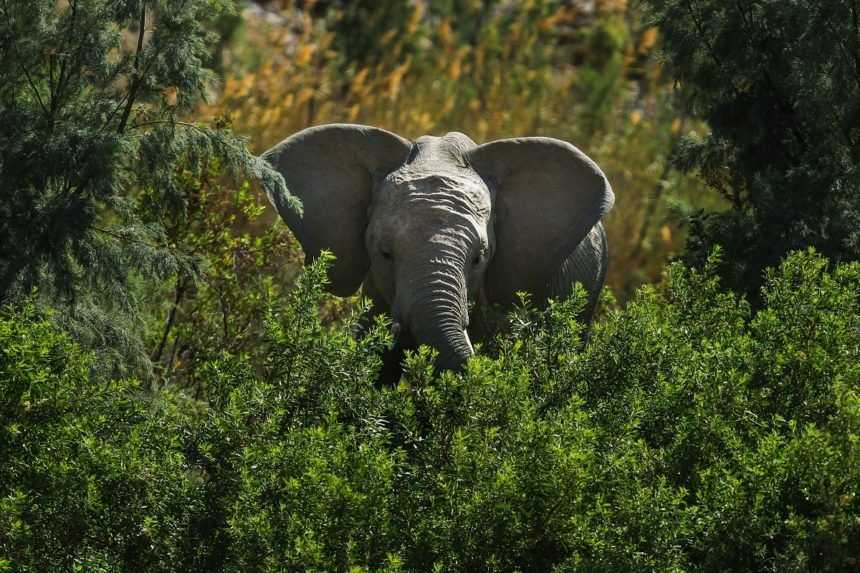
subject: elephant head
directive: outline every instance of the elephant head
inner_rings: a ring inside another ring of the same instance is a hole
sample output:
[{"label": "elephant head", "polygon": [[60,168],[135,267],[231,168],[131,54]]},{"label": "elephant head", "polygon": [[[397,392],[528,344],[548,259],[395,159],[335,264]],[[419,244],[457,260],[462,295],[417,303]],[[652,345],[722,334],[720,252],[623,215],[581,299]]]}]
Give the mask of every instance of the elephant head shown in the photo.
[{"label": "elephant head", "polygon": [[377,310],[391,314],[394,330],[408,345],[427,344],[439,350],[439,367],[458,369],[473,352],[469,336],[469,302],[512,304],[518,291],[531,292],[535,301],[568,293],[572,282],[579,279],[593,295],[602,287],[606,263],[605,235],[599,220],[613,205],[614,195],[601,169],[582,152],[567,142],[543,137],[506,139],[478,145],[460,132],[438,137],[424,136],[412,142],[379,128],[347,124],[331,124],[305,129],[280,143],[262,155],[283,175],[288,189],[303,202],[303,214],[295,212],[284,197],[270,191],[269,198],[302,245],[308,262],[327,249],[337,256],[329,272],[331,293],[343,296],[355,292],[361,284]]}]

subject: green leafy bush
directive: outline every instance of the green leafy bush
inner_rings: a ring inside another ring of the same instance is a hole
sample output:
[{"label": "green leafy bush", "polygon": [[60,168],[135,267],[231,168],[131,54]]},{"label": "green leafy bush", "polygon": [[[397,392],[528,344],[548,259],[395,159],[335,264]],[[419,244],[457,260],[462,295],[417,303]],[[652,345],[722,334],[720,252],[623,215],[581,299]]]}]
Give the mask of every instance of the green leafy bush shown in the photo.
[{"label": "green leafy bush", "polygon": [[129,381],[95,384],[87,380],[92,357],[79,353],[67,337],[28,310],[9,311],[0,321],[0,456],[0,569],[23,571],[71,569],[257,571],[305,570],[658,571],[852,571],[860,558],[860,264],[830,267],[814,253],[795,253],[767,275],[763,308],[755,313],[743,299],[722,290],[715,276],[716,256],[702,272],[672,265],[661,288],[645,287],[624,310],[611,310],[592,327],[587,344],[575,319],[581,292],[542,311],[526,306],[513,313],[514,331],[494,343],[496,356],[478,355],[462,375],[433,373],[431,352],[426,348],[408,357],[405,377],[397,387],[376,387],[377,351],[388,342],[382,322],[360,340],[350,335],[354,320],[332,328],[319,320],[324,262],[302,274],[283,307],[269,314],[264,365],[240,355],[224,355],[201,370],[208,393],[206,406],[165,391],[143,400]]},{"label": "green leafy bush", "polygon": [[190,549],[183,544],[193,517],[199,513],[203,476],[183,456],[181,425],[191,403],[179,401],[181,397],[144,399],[136,382],[121,380],[91,380],[89,375],[96,356],[85,354],[47,318],[38,316],[30,304],[14,314],[6,313],[0,317],[0,531],[0,571],[106,571],[127,570],[174,571],[174,563]]},{"label": "green leafy bush", "polygon": [[253,358],[265,331],[263,323],[269,306],[290,288],[305,256],[285,225],[273,225],[265,197],[246,182],[234,189],[219,163],[212,161],[201,173],[185,172],[182,179],[183,209],[177,212],[160,213],[157,218],[173,251],[193,261],[193,269],[179,268],[164,281],[142,281],[141,314],[148,319],[145,339],[150,361],[157,369],[159,380],[194,391],[197,396],[201,390],[195,377],[200,366],[223,352],[238,353],[249,352]]}]

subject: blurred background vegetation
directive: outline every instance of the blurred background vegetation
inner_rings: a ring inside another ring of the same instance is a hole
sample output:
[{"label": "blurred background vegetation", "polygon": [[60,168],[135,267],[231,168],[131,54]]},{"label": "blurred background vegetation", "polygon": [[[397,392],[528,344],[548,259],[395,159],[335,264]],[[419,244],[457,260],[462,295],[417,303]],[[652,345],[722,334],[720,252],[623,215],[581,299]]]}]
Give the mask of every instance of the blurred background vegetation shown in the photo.
[{"label": "blurred background vegetation", "polygon": [[341,2],[277,0],[250,4],[224,27],[230,31],[220,52],[225,76],[216,101],[202,111],[207,117],[223,117],[237,132],[250,135],[252,147],[259,152],[302,128],[325,122],[353,122],[380,126],[409,138],[460,130],[479,142],[508,137],[543,135],[568,140],[587,152],[602,166],[619,197],[607,223],[612,259],[607,283],[623,301],[641,284],[658,280],[663,263],[684,244],[679,214],[695,205],[719,208],[719,200],[696,194],[701,182],[672,168],[668,160],[682,134],[703,127],[678,111],[673,80],[666,75],[657,56],[658,30],[645,22],[641,9],[624,0],[533,0],[521,3],[502,0],[454,0],[435,2],[400,0]]}]

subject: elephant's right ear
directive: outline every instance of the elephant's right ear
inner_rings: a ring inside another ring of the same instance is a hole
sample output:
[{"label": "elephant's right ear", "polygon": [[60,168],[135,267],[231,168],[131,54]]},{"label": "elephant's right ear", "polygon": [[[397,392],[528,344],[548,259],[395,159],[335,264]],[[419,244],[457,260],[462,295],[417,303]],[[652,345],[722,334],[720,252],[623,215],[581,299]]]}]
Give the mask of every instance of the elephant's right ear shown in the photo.
[{"label": "elephant's right ear", "polygon": [[330,292],[343,296],[356,292],[369,268],[369,258],[366,252],[364,235],[374,179],[383,177],[398,167],[406,160],[411,146],[410,142],[392,133],[375,127],[347,124],[329,124],[306,129],[291,136],[264,153],[262,157],[276,168],[283,177],[290,193],[301,200],[303,209],[301,214],[291,207],[287,197],[272,188],[266,189],[269,199],[300,242],[306,255],[306,263],[318,257],[324,248],[334,253],[336,260],[329,270]]}]

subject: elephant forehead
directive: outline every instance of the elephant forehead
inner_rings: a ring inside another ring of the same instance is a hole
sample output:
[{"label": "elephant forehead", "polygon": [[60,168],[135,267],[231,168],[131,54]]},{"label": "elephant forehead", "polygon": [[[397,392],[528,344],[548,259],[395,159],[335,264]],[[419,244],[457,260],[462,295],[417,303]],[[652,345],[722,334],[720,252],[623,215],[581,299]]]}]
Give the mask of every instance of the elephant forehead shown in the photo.
[{"label": "elephant forehead", "polygon": [[403,170],[390,175],[390,198],[396,203],[410,205],[410,209],[428,208],[449,211],[453,215],[473,216],[481,220],[489,218],[492,206],[490,191],[480,177],[470,171],[426,174],[410,172],[410,170]]}]

